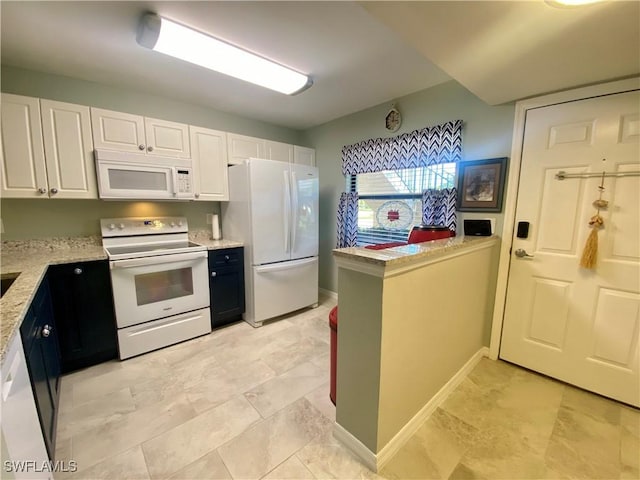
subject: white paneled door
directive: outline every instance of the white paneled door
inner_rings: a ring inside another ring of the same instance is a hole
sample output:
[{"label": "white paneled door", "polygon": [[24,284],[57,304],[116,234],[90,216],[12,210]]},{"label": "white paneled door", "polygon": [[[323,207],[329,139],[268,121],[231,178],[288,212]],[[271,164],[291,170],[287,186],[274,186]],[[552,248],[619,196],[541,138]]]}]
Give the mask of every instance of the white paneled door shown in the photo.
[{"label": "white paneled door", "polygon": [[[640,171],[640,92],[635,91],[559,104],[527,111],[516,217],[516,222],[530,222],[528,238],[519,238],[514,234],[500,355],[504,359],[589,390],[640,407],[640,317],[640,176],[605,176],[603,199],[609,200],[609,207],[601,212],[605,228],[599,232],[598,262],[594,270],[579,267],[580,258],[589,233],[588,220],[596,213],[592,202],[598,198],[601,176],[556,179],[559,170],[574,174],[606,172],[612,174]],[[532,256],[516,256],[519,248]]]}]

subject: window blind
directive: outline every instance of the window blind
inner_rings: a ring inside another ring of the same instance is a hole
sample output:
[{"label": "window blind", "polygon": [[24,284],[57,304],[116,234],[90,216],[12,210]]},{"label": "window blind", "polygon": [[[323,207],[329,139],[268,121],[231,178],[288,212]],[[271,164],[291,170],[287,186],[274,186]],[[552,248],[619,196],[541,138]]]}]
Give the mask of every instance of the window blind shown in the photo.
[{"label": "window blind", "polygon": [[442,163],[426,167],[421,167],[356,174],[348,176],[348,192],[358,192],[359,197],[358,208],[358,223],[357,244],[361,246],[385,243],[406,241],[412,226],[421,224],[422,216],[422,194],[424,190],[450,188],[454,186],[456,163]]}]

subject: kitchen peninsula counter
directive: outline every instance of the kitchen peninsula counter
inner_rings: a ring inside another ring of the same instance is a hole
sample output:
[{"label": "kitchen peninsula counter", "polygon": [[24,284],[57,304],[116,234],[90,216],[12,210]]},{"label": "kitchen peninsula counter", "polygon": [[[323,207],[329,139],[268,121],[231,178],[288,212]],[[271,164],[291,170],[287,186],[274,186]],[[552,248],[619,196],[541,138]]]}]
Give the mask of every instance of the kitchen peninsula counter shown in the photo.
[{"label": "kitchen peninsula counter", "polygon": [[[9,344],[19,328],[49,265],[104,260],[108,258],[102,246],[101,238],[97,236],[86,236],[17,241],[3,241],[1,245],[0,258],[0,276],[4,278],[20,273],[13,283],[0,299],[0,362],[4,361],[5,354]],[[190,240],[205,246],[209,250],[242,247],[243,243],[227,240],[211,240],[209,234],[196,231],[190,235]]]},{"label": "kitchen peninsula counter", "polygon": [[336,400],[336,417],[335,436],[354,452],[375,472],[395,453],[435,408],[455,378],[462,378],[488,350],[496,280],[500,238],[494,237],[457,237],[378,250],[359,248],[343,248],[332,251],[338,267],[338,305]]},{"label": "kitchen peninsula counter", "polygon": [[[426,242],[406,245],[378,250],[355,247],[340,248],[333,251],[334,257],[339,264],[346,262],[358,262],[372,266],[386,268],[392,271],[408,267],[412,268],[452,253],[466,251],[470,249],[485,248],[490,245],[494,245],[499,240],[498,236],[482,237],[470,237],[460,236]],[[356,264],[349,263],[353,266]]]}]

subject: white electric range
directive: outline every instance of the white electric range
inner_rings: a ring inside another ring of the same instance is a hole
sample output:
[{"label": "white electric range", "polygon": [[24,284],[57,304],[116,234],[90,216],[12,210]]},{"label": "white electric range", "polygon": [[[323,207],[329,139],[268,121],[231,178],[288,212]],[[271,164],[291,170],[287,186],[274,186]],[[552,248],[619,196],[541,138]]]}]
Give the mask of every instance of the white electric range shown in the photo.
[{"label": "white electric range", "polygon": [[182,217],[140,217],[135,218],[101,219],[103,246],[109,258],[118,336],[120,359],[124,359],[211,332],[207,248],[189,241],[187,219]]}]

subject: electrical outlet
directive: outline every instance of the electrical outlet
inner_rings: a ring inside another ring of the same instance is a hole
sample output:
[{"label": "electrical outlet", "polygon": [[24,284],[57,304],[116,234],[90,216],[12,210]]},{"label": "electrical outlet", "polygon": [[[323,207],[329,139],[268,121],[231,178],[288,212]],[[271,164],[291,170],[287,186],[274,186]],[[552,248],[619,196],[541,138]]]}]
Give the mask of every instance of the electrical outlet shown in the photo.
[{"label": "electrical outlet", "polygon": [[212,225],[213,219],[213,214],[206,214],[206,224],[208,225]]}]

